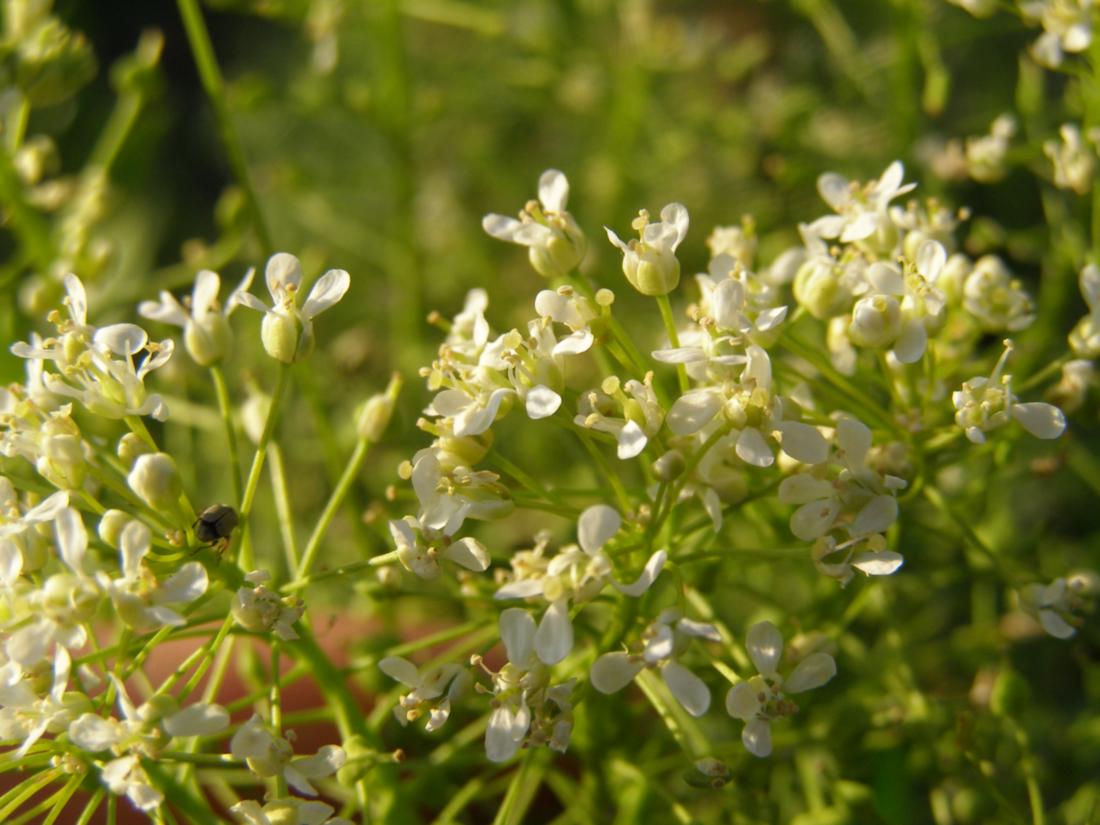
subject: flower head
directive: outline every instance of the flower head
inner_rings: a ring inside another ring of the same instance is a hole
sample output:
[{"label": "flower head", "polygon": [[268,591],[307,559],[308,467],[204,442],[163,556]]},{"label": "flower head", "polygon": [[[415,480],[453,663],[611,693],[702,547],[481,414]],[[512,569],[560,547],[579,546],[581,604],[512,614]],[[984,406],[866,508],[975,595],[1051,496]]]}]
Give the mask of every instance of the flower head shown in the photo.
[{"label": "flower head", "polygon": [[312,319],[341,301],[350,286],[350,276],[346,271],[337,269],[329,270],[315,283],[303,306],[298,307],[298,295],[302,278],[301,264],[296,257],[288,253],[277,253],[269,259],[265,268],[265,280],[273,303],[270,307],[246,290],[235,294],[240,304],[264,313],[261,329],[262,342],[268,354],[277,360],[289,364],[308,356],[315,344]]}]

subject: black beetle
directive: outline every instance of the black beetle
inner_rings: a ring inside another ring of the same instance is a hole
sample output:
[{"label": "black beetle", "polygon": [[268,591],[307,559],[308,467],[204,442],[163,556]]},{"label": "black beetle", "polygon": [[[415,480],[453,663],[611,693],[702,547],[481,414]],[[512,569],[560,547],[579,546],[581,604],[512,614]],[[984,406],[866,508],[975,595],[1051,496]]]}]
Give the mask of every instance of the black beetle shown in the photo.
[{"label": "black beetle", "polygon": [[227,545],[233,530],[238,525],[238,514],[233,507],[222,504],[213,504],[202,511],[194,523],[195,535],[198,540],[205,543]]}]

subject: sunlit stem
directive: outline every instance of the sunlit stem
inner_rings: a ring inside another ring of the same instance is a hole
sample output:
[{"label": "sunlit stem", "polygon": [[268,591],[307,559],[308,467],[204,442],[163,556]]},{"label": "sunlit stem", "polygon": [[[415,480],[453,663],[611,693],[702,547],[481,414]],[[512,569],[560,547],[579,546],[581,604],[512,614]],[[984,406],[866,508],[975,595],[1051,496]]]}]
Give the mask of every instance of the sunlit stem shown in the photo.
[{"label": "sunlit stem", "polygon": [[220,413],[225,429],[229,464],[231,468],[231,477],[236,503],[240,506],[243,501],[243,490],[240,465],[238,440],[233,419],[233,412],[229,394],[223,371],[219,365],[212,365],[210,369]]},{"label": "sunlit stem", "polygon": [[269,443],[274,430],[282,400],[290,374],[290,365],[281,362],[276,387],[272,395],[269,410],[259,442],[257,446],[242,498],[239,516],[240,526],[240,551],[238,565],[246,572],[251,570],[254,562],[251,544],[249,537],[249,521],[254,500],[263,468]]},{"label": "sunlit stem", "polygon": [[[656,299],[669,340],[671,348],[680,348],[678,333],[669,300],[667,295],[659,295]],[[677,363],[676,368],[678,381],[681,394],[686,393],[689,388],[688,378],[685,365]]]}]

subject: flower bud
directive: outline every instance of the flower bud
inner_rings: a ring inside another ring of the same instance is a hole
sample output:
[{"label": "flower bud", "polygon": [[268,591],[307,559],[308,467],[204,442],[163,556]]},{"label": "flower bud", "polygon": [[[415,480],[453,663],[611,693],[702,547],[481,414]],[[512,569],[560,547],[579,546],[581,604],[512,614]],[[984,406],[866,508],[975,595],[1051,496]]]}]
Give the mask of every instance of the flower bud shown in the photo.
[{"label": "flower bud", "polygon": [[648,256],[644,258],[635,254],[626,254],[623,261],[623,271],[630,284],[643,295],[652,296],[666,295],[678,286],[680,275],[680,265],[678,259],[673,256]]},{"label": "flower bud", "polygon": [[199,366],[208,367],[222,361],[229,353],[232,347],[233,338],[228,319],[218,312],[209,312],[200,320],[191,320],[186,325],[183,338],[186,351]]},{"label": "flower bud", "polygon": [[174,460],[167,453],[152,453],[138,457],[128,477],[128,485],[139,497],[155,511],[174,513],[178,508],[179,499],[182,493],[182,481]]},{"label": "flower bud", "polygon": [[110,547],[118,549],[122,531],[133,518],[130,514],[116,509],[109,509],[101,516],[97,531],[101,540]]},{"label": "flower bud", "polygon": [[901,329],[901,310],[897,299],[888,295],[879,294],[861,299],[854,306],[848,332],[849,339],[858,346],[876,348],[882,348],[891,345],[897,338]]},{"label": "flower bud", "polygon": [[666,482],[673,481],[681,475],[687,467],[683,454],[674,449],[666,452],[654,462],[653,469],[655,476],[661,481]]},{"label": "flower bud", "polygon": [[120,438],[117,446],[116,453],[125,467],[131,468],[138,457],[151,453],[152,449],[146,442],[134,433],[127,433]]},{"label": "flower bud", "polygon": [[400,376],[394,375],[384,393],[374,395],[363,404],[357,417],[357,433],[360,440],[376,443],[380,440],[392,417],[396,399],[402,383]]},{"label": "flower bud", "polygon": [[793,292],[796,299],[811,315],[819,320],[825,320],[844,311],[851,298],[851,293],[842,283],[840,278],[832,266],[825,265],[813,259],[803,264],[796,273],[793,285]]},{"label": "flower bud", "polygon": [[265,314],[261,326],[261,340],[268,355],[280,362],[290,364],[310,353],[313,347],[313,338],[311,328],[305,328],[300,318],[281,312],[270,312]]}]

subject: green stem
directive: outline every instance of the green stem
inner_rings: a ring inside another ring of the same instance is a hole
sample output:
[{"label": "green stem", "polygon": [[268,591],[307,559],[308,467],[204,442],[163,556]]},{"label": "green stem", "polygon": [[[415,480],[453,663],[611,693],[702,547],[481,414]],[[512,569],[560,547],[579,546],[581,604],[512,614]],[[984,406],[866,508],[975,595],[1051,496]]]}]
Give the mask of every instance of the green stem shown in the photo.
[{"label": "green stem", "polygon": [[248,538],[250,516],[267,452],[277,419],[280,406],[290,374],[290,365],[281,362],[276,386],[273,394],[261,437],[256,449],[241,501],[240,514],[240,545],[239,566],[246,572],[250,571],[254,561],[250,542]]},{"label": "green stem", "polygon": [[624,514],[630,510],[630,499],[623,484],[594,443],[588,432],[571,424],[571,427],[585,448],[600,468],[613,491]]},{"label": "green stem", "polygon": [[357,442],[356,446],[311,535],[307,543],[296,571],[295,580],[300,581],[307,576],[332,521],[360,471],[370,446],[370,442],[364,438]]},{"label": "green stem", "polygon": [[235,499],[239,507],[243,502],[243,491],[237,434],[233,419],[233,412],[229,394],[223,371],[219,365],[212,365],[210,369],[221,417],[225,428],[227,448]]},{"label": "green stem", "polygon": [[269,256],[274,250],[266,223],[251,178],[243,150],[231,120],[229,103],[226,96],[224,81],[215,55],[208,31],[197,0],[176,0],[203,87],[213,107],[221,138],[234,174],[244,193],[264,255]]},{"label": "green stem", "polygon": [[101,787],[96,789],[83,810],[79,818],[76,822],[76,825],[88,825],[98,809],[102,802],[106,793],[105,789]]},{"label": "green stem", "polygon": [[278,444],[274,443],[269,446],[270,475],[278,522],[286,559],[288,575],[298,567],[299,557],[294,531],[293,515],[282,452]]},{"label": "green stem", "polygon": [[[669,340],[672,348],[680,348],[678,333],[669,300],[667,295],[659,295],[656,299]],[[686,393],[689,388],[688,378],[685,365],[677,363],[676,368],[680,392],[682,394]]]}]

